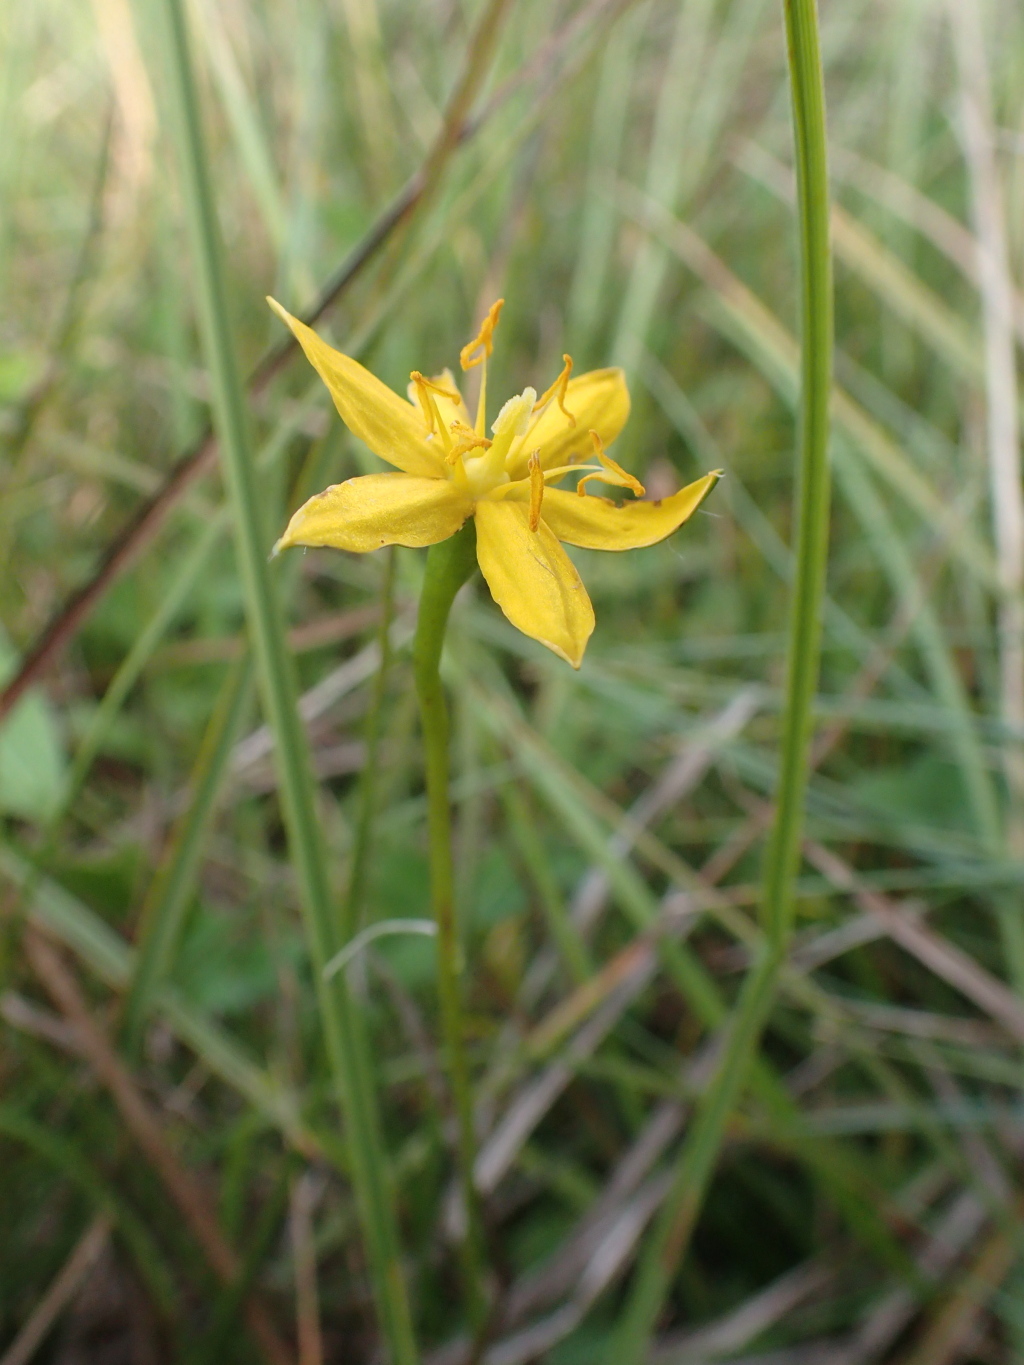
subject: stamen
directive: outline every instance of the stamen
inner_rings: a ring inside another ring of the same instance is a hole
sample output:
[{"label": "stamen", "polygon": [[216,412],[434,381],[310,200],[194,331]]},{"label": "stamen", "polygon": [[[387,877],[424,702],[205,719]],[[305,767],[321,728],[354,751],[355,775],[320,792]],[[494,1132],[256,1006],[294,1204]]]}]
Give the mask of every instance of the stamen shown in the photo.
[{"label": "stamen", "polygon": [[426,419],[429,434],[439,433],[447,453],[451,448],[452,442],[447,429],[442,421],[433,397],[435,393],[457,403],[460,397],[458,393],[427,378],[420,371],[413,371],[410,375],[411,384],[415,387],[418,399]]},{"label": "stamen", "polygon": [[475,429],[478,435],[483,436],[486,429],[487,392],[487,357],[484,356],[482,362],[480,384],[475,425]]},{"label": "stamen", "polygon": [[460,351],[460,365],[464,371],[483,363],[493,352],[493,334],[498,322],[499,316],[505,301],[503,298],[496,301],[490,308],[476,337]]},{"label": "stamen", "polygon": [[539,449],[529,455],[528,465],[530,478],[530,500],[529,523],[531,531],[537,532],[540,522],[542,505],[545,486],[545,476],[540,464]]},{"label": "stamen", "polygon": [[605,469],[616,477],[606,481],[628,488],[639,497],[644,497],[646,490],[638,479],[620,466],[605,453],[602,440],[596,431],[590,430],[590,435],[598,460]]},{"label": "stamen", "polygon": [[[617,476],[618,465],[612,470],[604,468],[588,473],[578,481],[576,490],[579,496],[585,496],[587,491],[585,485],[592,481],[623,487],[643,487],[634,480],[632,484],[621,481]],[[582,468],[594,471],[594,466],[583,466]],[[632,478],[627,474],[625,478]]]},{"label": "stamen", "polygon": [[563,370],[556,380],[540,398],[535,405],[534,412],[538,411],[547,405],[553,397],[557,397],[558,406],[569,421],[572,426],[576,426],[576,417],[565,407],[565,397],[573,366],[571,355],[563,354]]}]

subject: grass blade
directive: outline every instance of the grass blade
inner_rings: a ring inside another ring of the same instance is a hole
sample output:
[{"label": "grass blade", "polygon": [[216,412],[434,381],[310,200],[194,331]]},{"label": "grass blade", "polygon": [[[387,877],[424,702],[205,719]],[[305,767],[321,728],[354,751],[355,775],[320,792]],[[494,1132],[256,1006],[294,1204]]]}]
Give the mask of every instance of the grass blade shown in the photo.
[{"label": "grass blade", "polygon": [[205,838],[241,723],[251,696],[252,666],[247,654],[230,669],[198,755],[189,790],[189,803],[169,843],[168,850],[154,877],[141,912],[138,951],[132,983],[125,1006],[124,1029],[129,1052],[137,1051],[143,1025],[152,1003],[154,989],[169,970],[195,885]]},{"label": "grass blade", "polygon": [[214,415],[233,513],[239,571],[267,717],[273,731],[281,797],[290,851],[300,886],[325,1041],[345,1117],[354,1185],[369,1256],[378,1312],[393,1362],[404,1365],[417,1359],[410,1312],[400,1266],[396,1217],[383,1153],[376,1099],[365,1063],[358,1053],[359,1034],[343,973],[327,983],[322,970],[341,945],[338,918],[327,871],[326,852],[315,806],[315,787],[307,741],[297,710],[295,681],[274,583],[267,564],[267,540],[260,516],[261,499],[250,450],[244,392],[230,329],[219,229],[207,163],[185,20],[180,0],[164,0],[158,7],[168,59],[168,105],[172,112],[171,131],[180,164],[188,226],[197,280],[196,296],[214,396]]},{"label": "grass blade", "polygon": [[816,0],[785,0],[795,140],[801,251],[801,394],[796,563],[790,612],[786,697],[775,819],[767,850],[760,908],[767,946],[747,976],[729,1026],[723,1056],[687,1136],[670,1191],[639,1264],[624,1316],[605,1357],[616,1365],[641,1365],[681,1256],[685,1254],[725,1133],[726,1125],[747,1079],[773,1000],[790,939],[794,914],[793,890],[799,859],[814,697],[818,681],[821,623],[828,549],[830,490],[828,459],[833,341],[832,273],[824,93]]}]

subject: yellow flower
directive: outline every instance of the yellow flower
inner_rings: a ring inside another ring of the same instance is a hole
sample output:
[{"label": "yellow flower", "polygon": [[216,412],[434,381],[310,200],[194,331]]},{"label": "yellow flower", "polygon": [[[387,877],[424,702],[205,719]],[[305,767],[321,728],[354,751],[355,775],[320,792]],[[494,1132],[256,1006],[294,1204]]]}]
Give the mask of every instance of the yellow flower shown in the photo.
[{"label": "yellow flower", "polygon": [[[352,478],[313,497],[295,513],[274,552],[294,545],[331,546],[360,554],[387,545],[428,546],[453,536],[471,516],[475,518],[478,564],[495,601],[512,624],[578,668],[595,622],[592,605],[577,570],[559,542],[591,549],[625,550],[652,545],[670,535],[697,510],[722,473],[715,470],[670,497],[656,501],[627,500],[622,506],[586,491],[591,480],[645,494],[642,485],[604,453],[628,419],[630,401],[622,370],[603,368],[571,379],[572,361],[567,355],[559,379],[539,398],[532,387],[507,400],[485,436],[486,362],[503,300],[493,306],[477,337],[461,352],[462,369],[483,366],[479,406],[474,424],[449,370],[432,379],[413,371],[407,402],[355,361],[329,346],[272,299],[270,304],[289,327],[329,390],[342,420],[375,454],[401,471]],[[549,486],[570,475],[582,475],[573,492]]]}]

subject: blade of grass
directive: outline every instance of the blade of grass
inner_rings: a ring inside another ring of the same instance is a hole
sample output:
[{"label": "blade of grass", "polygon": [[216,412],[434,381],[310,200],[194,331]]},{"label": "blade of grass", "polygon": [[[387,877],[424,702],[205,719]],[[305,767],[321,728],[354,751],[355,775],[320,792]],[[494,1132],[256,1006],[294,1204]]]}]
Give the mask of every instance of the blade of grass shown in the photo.
[{"label": "blade of grass", "polygon": [[[984,364],[979,354],[978,339],[962,317],[857,219],[838,205],[832,207],[832,235],[836,259],[863,279],[883,303],[945,361],[954,375],[980,381],[984,374]],[[739,167],[784,202],[793,203],[794,191],[791,171],[755,143],[748,143],[737,160]]]},{"label": "blade of grass", "polygon": [[[680,260],[711,287],[712,311],[736,322],[734,340],[749,352],[781,394],[794,394],[797,369],[796,341],[770,310],[723,263],[692,228],[662,211],[654,201],[639,196],[626,185],[619,186],[628,213],[649,230],[662,236]],[[837,427],[845,432],[881,480],[896,492],[927,526],[945,528],[957,513],[908,459],[901,446],[889,436],[885,429],[839,386],[833,386],[832,409]],[[966,571],[993,592],[1000,592],[997,569],[990,550],[970,527],[961,527],[950,549]]]},{"label": "blade of grass", "polygon": [[137,1265],[142,1280],[152,1295],[155,1304],[168,1314],[172,1313],[176,1296],[172,1279],[160,1249],[154,1241],[148,1227],[125,1200],[119,1189],[104,1178],[76,1143],[55,1131],[50,1122],[40,1122],[14,1102],[0,1103],[0,1136],[21,1143],[51,1166],[65,1179],[80,1189],[100,1210],[111,1218]]},{"label": "blade of grass", "polygon": [[63,1312],[68,1308],[108,1247],[111,1223],[108,1215],[100,1213],[90,1224],[73,1249],[71,1254],[0,1359],[0,1365],[28,1365],[47,1338]]},{"label": "blade of grass", "polygon": [[257,107],[246,86],[223,18],[217,6],[195,2],[188,7],[207,54],[211,73],[236,143],[239,159],[249,179],[251,190],[269,238],[275,249],[281,251],[286,233],[286,209],[282,190]]},{"label": "blade of grass", "polygon": [[650,5],[639,5],[616,26],[605,47],[595,101],[589,150],[587,188],[579,235],[579,248],[569,296],[569,334],[585,367],[596,352],[596,332],[602,320],[601,310],[612,260],[617,223],[617,211],[605,191],[605,184],[613,182],[618,173],[628,122],[629,106],[640,41],[650,16]]},{"label": "blade of grass", "polygon": [[747,1082],[787,954],[794,916],[794,882],[798,866],[811,734],[812,707],[818,679],[821,621],[828,551],[829,513],[828,451],[832,373],[833,323],[830,218],[824,92],[816,0],[785,0],[785,10],[796,155],[801,274],[801,379],[800,446],[796,500],[796,563],[790,612],[786,694],[776,814],[766,853],[760,912],[767,947],[747,976],[730,1020],[722,1059],[699,1105],[676,1166],[672,1187],[644,1248],[624,1313],[605,1356],[611,1365],[641,1365],[681,1258],[685,1255],[725,1134],[726,1125]]},{"label": "blade of grass", "polygon": [[[950,739],[977,835],[989,858],[1003,855],[1000,803],[977,731],[976,720],[950,650],[946,635],[921,583],[914,560],[874,484],[872,473],[882,474],[881,445],[892,443],[847,395],[837,391],[832,402],[844,440],[836,466],[840,486],[906,610],[911,631],[923,659],[933,689],[950,721]],[[741,344],[749,336],[751,357],[760,364],[787,402],[796,397],[796,345],[778,322],[686,226],[676,223],[671,238],[684,258],[714,287],[716,303],[739,323]],[[1004,896],[996,896],[993,903],[1008,970],[1018,989],[1024,980],[1024,933],[1017,908]],[[963,547],[963,536],[949,534],[952,509],[942,513],[941,532],[954,552]],[[853,457],[856,451],[870,455],[871,473]],[[924,482],[930,499],[936,497]]]},{"label": "blade of grass", "polygon": [[[998,631],[1000,711],[1003,721],[1019,736],[1024,726],[1024,497],[1022,493],[1021,434],[1013,313],[1014,283],[1010,261],[1003,188],[994,145],[994,119],[981,11],[966,0],[949,0],[948,9],[960,72],[962,129],[972,202],[984,338],[983,365],[987,408],[986,425],[991,511],[1002,593],[998,608]],[[1015,857],[1024,853],[1024,758],[1018,738],[1001,746],[1002,763],[1009,799],[1008,842]],[[1019,989],[1024,989],[1024,950],[1018,942],[1017,980]]]},{"label": "blade of grass", "polygon": [[[209,1208],[204,1188],[179,1161],[167,1138],[157,1112],[142,1095],[132,1077],[116,1055],[102,1027],[94,1020],[79,986],[59,951],[31,927],[25,935],[25,955],[40,981],[76,1031],[83,1054],[99,1081],[108,1089],[129,1132],[152,1167],[214,1273],[228,1284],[237,1277],[240,1262]],[[291,1365],[291,1352],[278,1334],[268,1310],[254,1291],[246,1302],[245,1319],[263,1357],[273,1365]]]},{"label": "blade of grass", "polygon": [[409,1306],[400,1265],[397,1220],[381,1136],[376,1097],[358,1047],[361,1036],[354,1024],[354,1009],[343,973],[326,982],[322,970],[340,946],[339,920],[327,870],[327,855],[316,809],[316,794],[307,739],[298,714],[295,679],[274,582],[267,564],[267,537],[261,522],[260,492],[250,451],[244,393],[231,334],[219,229],[207,162],[182,0],[163,0],[157,7],[167,61],[167,89],[172,139],[178,159],[196,279],[196,298],[212,384],[214,415],[233,514],[239,570],[267,716],[273,730],[284,820],[301,893],[324,1038],[345,1120],[355,1191],[368,1251],[378,1314],[394,1365],[408,1365],[417,1358]]},{"label": "blade of grass", "polygon": [[224,1359],[247,1295],[280,1234],[282,1218],[286,1210],[289,1188],[289,1173],[287,1163],[277,1178],[276,1187],[265,1201],[248,1235],[246,1253],[238,1275],[232,1283],[224,1288],[213,1308],[212,1323],[205,1337],[195,1344],[187,1365],[219,1365]]},{"label": "blade of grass", "polygon": [[358,813],[351,857],[348,886],[342,913],[341,937],[346,942],[360,929],[370,867],[376,802],[376,779],[380,744],[382,711],[388,683],[392,652],[390,632],[393,618],[396,556],[393,546],[385,552],[386,565],[380,600],[380,614],[376,641],[379,660],[374,678],[364,728],[365,757],[358,784]]},{"label": "blade of grass", "polygon": [[169,840],[168,847],[151,884],[140,914],[134,974],[124,1007],[123,1026],[128,1055],[137,1054],[146,1017],[151,1010],[155,988],[168,973],[179,940],[189,902],[194,892],[203,848],[221,787],[227,774],[233,746],[251,698],[252,669],[251,658],[247,653],[230,668],[204,736],[190,781],[188,804]]},{"label": "blade of grass", "polygon": [[[679,434],[695,452],[701,464],[708,467],[726,467],[728,477],[722,486],[735,519],[754,543],[771,569],[787,584],[793,581],[793,559],[791,553],[762,509],[741,481],[717,443],[711,437],[686,395],[672,376],[651,353],[646,352],[642,379]],[[848,647],[858,656],[869,657],[875,647],[872,635],[854,621],[832,596],[826,594],[822,622],[835,641]],[[918,698],[923,694],[920,686],[894,659],[887,660],[887,670],[893,686],[908,696]]]},{"label": "blade of grass", "polygon": [[[871,473],[852,456],[867,453],[864,428],[875,424],[850,400],[840,393],[834,397],[834,413],[844,441],[837,449],[837,478],[899,600],[906,605],[910,627],[925,664],[934,691],[950,718],[953,743],[978,836],[993,856],[1001,851],[998,803],[976,731],[975,720],[943,630],[917,574],[913,557],[872,480],[881,467],[871,458]],[[748,342],[748,352],[787,402],[795,402],[797,394],[796,341],[689,228],[676,222],[671,238],[683,256],[714,288],[716,303],[735,320]],[[948,535],[951,554],[963,549],[963,537],[949,524],[957,509],[946,507],[939,523],[940,534]],[[937,505],[939,496],[922,479],[920,486]],[[883,444],[890,445],[889,438],[879,431]],[[855,411],[862,420],[848,420]]]},{"label": "blade of grass", "polygon": [[[677,211],[697,187],[731,100],[740,85],[737,78],[747,58],[765,0],[747,0],[733,6],[721,32],[714,33],[713,21],[722,7],[717,0],[692,0],[680,6],[657,105],[645,177],[648,192],[667,211]],[[642,242],[634,260],[616,326],[612,355],[632,379],[639,366],[669,262],[668,254],[660,242]]]},{"label": "blade of grass", "polygon": [[[171,987],[157,984],[152,1005],[177,1038],[196,1053],[210,1069],[284,1135],[295,1149],[310,1157],[321,1155],[325,1145],[301,1123],[299,1098],[259,1067],[220,1026],[204,1016]],[[0,844],[0,870],[26,897],[28,919],[64,945],[112,990],[123,991],[134,974],[135,951],[91,909],[44,875],[39,876],[35,867],[8,845]],[[31,898],[25,893],[31,880]]]},{"label": "blade of grass", "polygon": [[528,803],[517,783],[509,782],[501,786],[499,793],[514,845],[529,875],[542,909],[548,931],[557,949],[569,981],[577,987],[593,975],[594,967],[586,944],[568,915],[563,897],[549,863],[544,846]]},{"label": "blade of grass", "polygon": [[[497,738],[508,746],[547,804],[588,859],[605,870],[614,896],[627,918],[641,933],[653,929],[661,906],[633,865],[616,856],[593,810],[599,804],[611,830],[623,828],[626,814],[593,789],[582,791],[583,781],[549,752],[540,737],[520,717],[512,703],[502,698],[502,682],[495,672],[485,688],[464,678],[462,685],[474,692],[476,704]],[[816,1141],[802,1147],[801,1154],[824,1196],[834,1201],[853,1232],[885,1264],[902,1276],[909,1274],[909,1262],[878,1211],[871,1178],[858,1168],[853,1153]],[[683,943],[662,941],[658,944],[664,972],[673,981],[705,1028],[720,1028],[728,1017],[728,1005],[719,985],[697,955]],[[795,1104],[767,1062],[757,1058],[752,1083],[757,1098],[780,1124],[791,1125],[799,1114]],[[734,920],[724,926],[734,934],[737,926]],[[743,938],[758,932],[751,925]]]}]

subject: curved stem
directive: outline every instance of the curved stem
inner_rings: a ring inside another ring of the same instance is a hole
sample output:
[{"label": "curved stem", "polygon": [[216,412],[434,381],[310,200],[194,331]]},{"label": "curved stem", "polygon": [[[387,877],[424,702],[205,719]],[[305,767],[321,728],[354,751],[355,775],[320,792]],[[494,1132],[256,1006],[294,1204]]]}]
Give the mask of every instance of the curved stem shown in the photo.
[{"label": "curved stem", "polygon": [[793,920],[793,885],[799,860],[813,701],[819,669],[821,611],[826,575],[829,521],[828,447],[833,337],[832,283],[825,109],[816,0],[785,0],[796,160],[802,295],[802,372],[799,457],[796,499],[796,566],[790,612],[786,692],[775,820],[766,854],[761,902],[764,943],[746,978],[726,1029],[717,1070],[696,1108],[664,1206],[646,1242],[624,1314],[605,1357],[608,1365],[641,1365],[681,1259],[686,1253],[731,1115],[743,1094],[773,1002],[780,972],[787,955]]},{"label": "curved stem", "polygon": [[439,999],[444,1048],[456,1113],[458,1174],[467,1225],[462,1244],[462,1259],[471,1324],[478,1329],[485,1314],[482,1239],[478,1200],[473,1174],[476,1147],[468,1063],[465,1050],[462,993],[462,952],[456,923],[449,786],[449,726],[440,668],[445,633],[453,598],[477,566],[475,524],[471,518],[457,535],[429,549],[412,656],[421,716],[426,776],[432,906],[437,925]]}]

